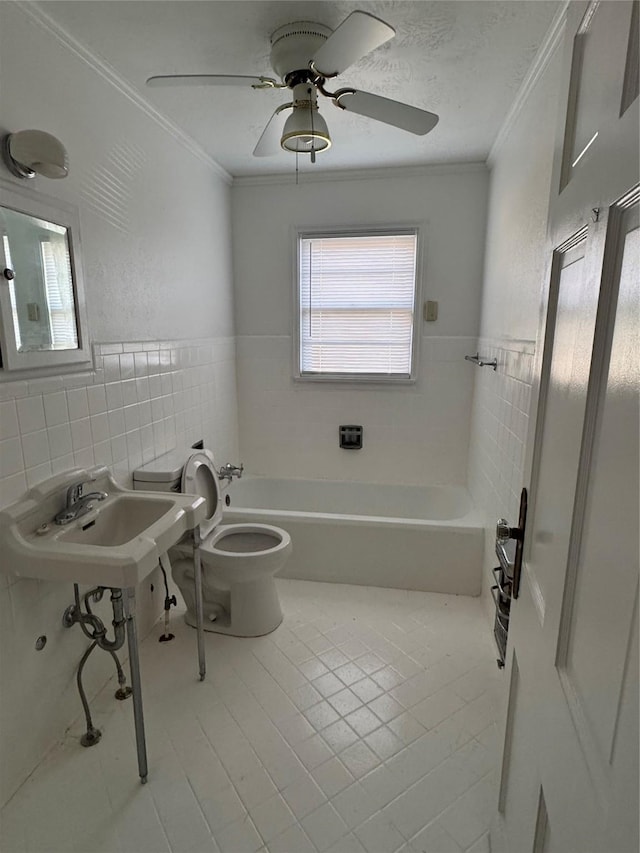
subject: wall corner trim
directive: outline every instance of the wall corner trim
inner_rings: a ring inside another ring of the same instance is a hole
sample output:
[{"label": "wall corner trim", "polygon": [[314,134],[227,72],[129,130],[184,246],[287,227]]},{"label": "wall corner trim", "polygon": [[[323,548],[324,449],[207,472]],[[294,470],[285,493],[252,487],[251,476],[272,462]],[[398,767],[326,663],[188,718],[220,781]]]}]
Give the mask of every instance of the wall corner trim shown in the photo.
[{"label": "wall corner trim", "polygon": [[90,67],[106,81],[143,112],[194,156],[208,167],[227,185],[232,184],[232,176],[195,141],[176,124],[143,97],[134,86],[118,74],[113,67],[104,60],[97,57],[83,44],[69,33],[48,15],[40,2],[14,2],[14,6],[52,36],[61,44]]},{"label": "wall corner trim", "polygon": [[496,136],[487,158],[487,164],[489,168],[493,167],[502,148],[518,116],[524,107],[537,82],[544,72],[555,52],[562,42],[566,24],[566,14],[572,0],[562,0],[561,4],[520,87],[508,112]]}]

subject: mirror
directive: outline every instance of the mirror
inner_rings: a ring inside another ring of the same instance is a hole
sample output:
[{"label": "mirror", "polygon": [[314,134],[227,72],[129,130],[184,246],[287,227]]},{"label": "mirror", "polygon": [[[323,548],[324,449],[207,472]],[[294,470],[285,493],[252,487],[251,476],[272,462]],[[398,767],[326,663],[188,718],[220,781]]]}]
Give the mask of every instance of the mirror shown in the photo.
[{"label": "mirror", "polygon": [[0,229],[3,244],[5,268],[13,271],[13,277],[7,281],[10,299],[13,328],[18,352],[70,349],[77,349],[78,344],[68,231],[65,227],[5,208],[0,208]]},{"label": "mirror", "polygon": [[2,324],[1,352],[3,369],[43,367],[89,360],[88,349],[82,338],[83,305],[78,260],[74,253],[77,232],[71,211],[53,207],[42,197],[34,198],[0,186],[0,260],[2,275],[0,282],[0,308]]}]

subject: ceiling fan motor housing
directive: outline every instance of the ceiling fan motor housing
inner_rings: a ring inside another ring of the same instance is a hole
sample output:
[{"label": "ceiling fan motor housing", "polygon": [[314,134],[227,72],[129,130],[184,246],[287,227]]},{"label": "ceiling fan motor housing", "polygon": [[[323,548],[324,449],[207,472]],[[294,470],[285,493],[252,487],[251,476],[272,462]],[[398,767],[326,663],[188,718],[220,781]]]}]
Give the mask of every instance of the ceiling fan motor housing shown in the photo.
[{"label": "ceiling fan motor housing", "polygon": [[[299,83],[309,70],[309,63],[317,51],[326,40],[332,32],[331,28],[314,22],[300,21],[285,25],[277,29],[271,36],[271,52],[270,59],[273,69],[288,86]],[[303,72],[302,76],[295,72]]]}]

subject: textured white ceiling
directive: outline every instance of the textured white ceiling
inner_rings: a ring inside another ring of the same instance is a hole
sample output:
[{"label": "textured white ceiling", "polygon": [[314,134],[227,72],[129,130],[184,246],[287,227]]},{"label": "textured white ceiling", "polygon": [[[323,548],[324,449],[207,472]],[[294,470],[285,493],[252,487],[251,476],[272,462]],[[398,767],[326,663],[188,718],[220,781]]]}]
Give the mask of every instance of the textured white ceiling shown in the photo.
[{"label": "textured white ceiling", "polygon": [[361,9],[382,18],[397,30],[397,36],[347,70],[332,88],[349,85],[439,113],[441,121],[429,135],[418,137],[380,123],[336,109],[327,101],[320,103],[334,142],[331,149],[318,155],[316,169],[354,169],[486,160],[490,147],[560,3],[548,0],[446,0],[442,2],[377,0],[373,2],[322,2],[233,0],[228,2],[154,0],[110,2],[100,0],[61,2],[44,2],[45,12],[140,91],[149,102],[175,122],[234,176],[286,172],[293,168],[295,155],[284,151],[270,158],[253,158],[252,149],[276,106],[289,100],[287,91],[212,87],[161,90],[145,88],[145,79],[153,74],[212,73],[271,75],[269,35],[279,26],[297,20],[313,20],[335,28],[352,10]]}]

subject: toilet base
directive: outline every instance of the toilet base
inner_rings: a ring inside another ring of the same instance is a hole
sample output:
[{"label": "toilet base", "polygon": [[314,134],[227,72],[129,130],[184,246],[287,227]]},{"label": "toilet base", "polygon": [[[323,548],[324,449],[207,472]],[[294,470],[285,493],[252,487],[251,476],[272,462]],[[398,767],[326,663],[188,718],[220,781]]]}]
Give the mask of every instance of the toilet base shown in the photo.
[{"label": "toilet base", "polygon": [[[258,637],[267,635],[275,630],[283,621],[282,614],[276,624],[260,633],[240,633],[236,630],[234,625],[226,624],[222,618],[213,622],[205,622],[203,629],[209,632],[223,634],[238,637]],[[184,620],[186,624],[192,627],[197,627],[195,615],[186,610],[184,616]]]},{"label": "toilet base", "polygon": [[[205,594],[204,608],[205,614],[203,629],[207,631],[241,637],[254,637],[263,636],[272,632],[281,624],[283,617],[275,582],[272,575],[258,580],[248,581],[229,585],[229,609],[217,606],[212,610]],[[185,622],[194,628],[197,624],[194,609],[188,606],[185,616]],[[217,612],[215,622],[208,618],[210,612]]]}]

